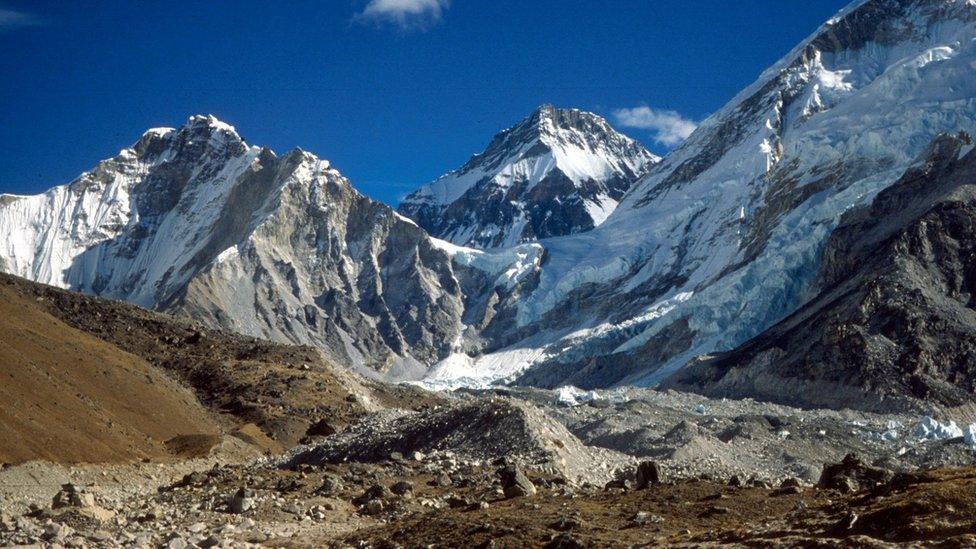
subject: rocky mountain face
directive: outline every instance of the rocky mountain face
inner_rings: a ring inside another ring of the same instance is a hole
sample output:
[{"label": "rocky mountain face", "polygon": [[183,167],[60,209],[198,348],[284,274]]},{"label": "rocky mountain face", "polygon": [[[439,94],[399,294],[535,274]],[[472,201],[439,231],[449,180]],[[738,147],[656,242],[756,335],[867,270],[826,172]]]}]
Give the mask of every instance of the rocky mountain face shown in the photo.
[{"label": "rocky mountain face", "polygon": [[247,146],[232,128],[211,117],[196,116],[180,129],[151,129],[135,145],[64,186],[30,198],[4,195],[0,201],[0,263],[5,271],[37,281],[126,301],[150,308],[189,315],[214,326],[272,340],[318,345],[338,362],[392,378],[418,377],[458,335],[463,304],[447,253],[435,246],[423,231],[388,208],[361,195],[326,162],[298,149],[279,157],[269,149]]},{"label": "rocky mountain face", "polygon": [[788,317],[732,352],[695,361],[664,382],[667,387],[688,389],[715,396],[750,397],[809,406],[848,407],[886,411],[905,408],[927,409],[932,405],[958,406],[971,401],[976,388],[976,169],[976,158],[969,136],[944,136],[938,137],[923,157],[894,185],[879,193],[869,206],[848,212],[827,242],[816,283],[821,292]]},{"label": "rocky mountain face", "polygon": [[633,140],[617,132],[600,116],[574,109],[559,109],[545,105],[513,127],[496,135],[485,151],[472,157],[465,165],[410,194],[399,207],[400,213],[414,220],[432,235],[459,245],[481,248],[497,248],[586,231],[602,223],[635,181],[660,159]]}]

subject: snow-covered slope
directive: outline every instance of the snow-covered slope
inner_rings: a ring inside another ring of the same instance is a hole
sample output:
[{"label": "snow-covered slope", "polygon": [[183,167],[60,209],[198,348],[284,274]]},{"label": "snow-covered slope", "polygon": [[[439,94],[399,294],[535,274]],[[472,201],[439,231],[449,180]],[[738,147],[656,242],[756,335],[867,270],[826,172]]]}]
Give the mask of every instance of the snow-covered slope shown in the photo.
[{"label": "snow-covered slope", "polygon": [[361,196],[326,162],[297,149],[282,156],[244,143],[232,127],[206,116],[194,116],[183,128],[150,130],[135,145],[64,186],[33,197],[0,196],[0,265],[5,271],[45,283],[124,300],[152,308],[191,315],[214,326],[281,341],[319,345],[339,362],[390,378],[417,378],[425,373],[427,365],[444,356],[461,329],[462,297],[447,255],[421,229],[386,206]]},{"label": "snow-covered slope", "polygon": [[482,248],[506,247],[543,238],[577,233],[600,225],[616,207],[620,199],[635,181],[660,159],[631,139],[616,132],[599,116],[574,109],[557,109],[550,105],[544,105],[513,127],[496,135],[483,153],[474,156],[461,168],[445,175],[408,196],[398,208],[401,213],[413,219],[432,235],[460,245]]},{"label": "snow-covered slope", "polygon": [[627,383],[652,384],[665,377],[694,355],[733,348],[797,308],[809,295],[823,244],[846,210],[869,203],[878,192],[895,182],[938,133],[976,129],[976,5],[968,0],[858,0],[835,16],[713,116],[627,193],[620,205],[602,225],[587,233],[542,241],[545,259],[535,273],[538,282],[504,314],[507,333],[468,358],[451,357],[450,364],[463,364],[467,383],[473,372],[485,377],[512,374],[505,356],[531,357],[520,365],[528,370],[519,382],[546,385],[570,383],[586,387]]}]

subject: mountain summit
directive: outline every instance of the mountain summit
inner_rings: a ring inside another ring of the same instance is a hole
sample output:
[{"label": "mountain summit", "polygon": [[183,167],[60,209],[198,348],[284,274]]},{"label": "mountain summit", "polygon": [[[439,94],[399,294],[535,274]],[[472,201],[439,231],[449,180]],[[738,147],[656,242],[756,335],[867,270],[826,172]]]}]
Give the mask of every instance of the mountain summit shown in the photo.
[{"label": "mountain summit", "polygon": [[495,136],[485,151],[472,157],[464,166],[441,177],[408,196],[399,207],[399,212],[413,219],[432,235],[460,245],[482,248],[502,247],[585,231],[602,223],[634,182],[660,160],[635,141],[617,132],[600,116],[575,109],[558,109],[550,105],[543,105],[527,118]]}]

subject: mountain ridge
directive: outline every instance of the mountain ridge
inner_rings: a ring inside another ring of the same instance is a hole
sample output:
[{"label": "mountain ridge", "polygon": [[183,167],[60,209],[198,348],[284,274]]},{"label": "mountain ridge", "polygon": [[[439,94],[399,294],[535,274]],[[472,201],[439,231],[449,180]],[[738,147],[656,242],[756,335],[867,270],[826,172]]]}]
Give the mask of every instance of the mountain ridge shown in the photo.
[{"label": "mountain ridge", "polygon": [[[4,270],[38,281],[204,319],[214,326],[282,342],[318,344],[336,361],[374,375],[380,370],[390,377],[418,377],[439,346],[454,338],[461,300],[446,257],[415,224],[396,215],[392,210],[359,194],[329,163],[297,148],[279,157],[269,149],[248,146],[232,127],[209,116],[193,116],[181,129],[147,131],[133,146],[70,183],[33,197],[10,197],[0,209],[0,256]],[[415,284],[411,311],[392,311],[383,290],[387,278],[404,290]],[[384,254],[387,245],[404,247],[418,262],[398,262],[397,254]],[[305,249],[298,258],[291,254],[297,246]],[[444,336],[433,336],[431,330],[448,330]],[[412,357],[413,345],[426,355]],[[297,278],[296,266],[306,271]],[[241,292],[250,288],[250,300]]]}]

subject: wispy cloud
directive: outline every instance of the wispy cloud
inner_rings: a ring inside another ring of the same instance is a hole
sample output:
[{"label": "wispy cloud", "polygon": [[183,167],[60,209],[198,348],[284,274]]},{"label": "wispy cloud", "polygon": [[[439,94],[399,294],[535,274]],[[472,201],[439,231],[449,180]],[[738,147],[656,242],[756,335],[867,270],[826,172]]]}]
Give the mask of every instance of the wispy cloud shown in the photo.
[{"label": "wispy cloud", "polygon": [[356,15],[356,20],[370,21],[378,23],[391,23],[403,29],[422,29],[440,21],[443,13],[450,5],[450,0],[369,0],[364,9]]},{"label": "wispy cloud", "polygon": [[697,123],[684,117],[677,111],[653,109],[647,106],[638,106],[640,107],[618,109],[613,112],[615,119],[620,126],[643,129],[651,131],[653,139],[658,143],[670,147],[676,146],[687,138],[697,128]]},{"label": "wispy cloud", "polygon": [[39,26],[44,25],[44,20],[33,14],[7,9],[0,6],[0,32],[19,28]]}]

